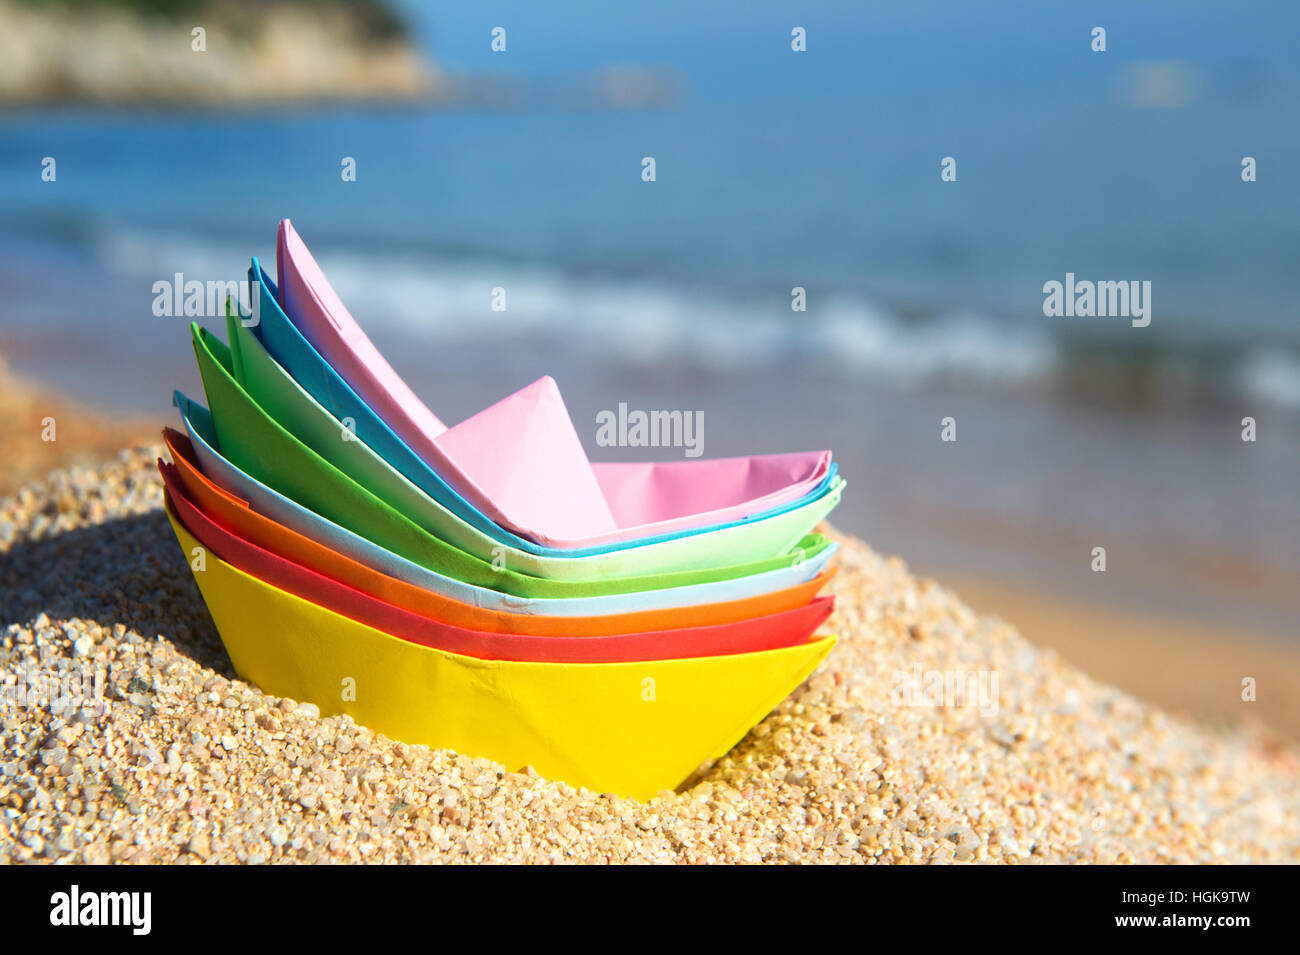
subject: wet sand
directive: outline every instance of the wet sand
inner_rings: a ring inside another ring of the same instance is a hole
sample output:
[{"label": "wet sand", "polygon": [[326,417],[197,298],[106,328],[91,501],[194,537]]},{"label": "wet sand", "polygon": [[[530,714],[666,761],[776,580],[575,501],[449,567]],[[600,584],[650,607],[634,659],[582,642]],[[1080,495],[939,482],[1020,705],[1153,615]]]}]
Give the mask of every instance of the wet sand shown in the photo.
[{"label": "wet sand", "polygon": [[0,354],[0,463],[0,495],[8,495],[54,468],[99,463],[113,456],[120,449],[131,444],[153,439],[163,422],[162,416],[133,415],[122,418],[101,415],[76,402],[36,386],[13,373]]},{"label": "wet sand", "polygon": [[[1090,675],[1167,709],[1212,725],[1257,724],[1292,739],[1300,739],[1300,647],[1285,635],[1244,626],[1232,627],[1208,625],[1182,617],[1110,608],[1049,591],[1029,591],[1000,581],[957,573],[944,575],[945,582],[975,609],[1014,622],[1022,634],[1036,645],[1053,649]],[[1245,678],[1254,679],[1254,701],[1243,700]]]}]

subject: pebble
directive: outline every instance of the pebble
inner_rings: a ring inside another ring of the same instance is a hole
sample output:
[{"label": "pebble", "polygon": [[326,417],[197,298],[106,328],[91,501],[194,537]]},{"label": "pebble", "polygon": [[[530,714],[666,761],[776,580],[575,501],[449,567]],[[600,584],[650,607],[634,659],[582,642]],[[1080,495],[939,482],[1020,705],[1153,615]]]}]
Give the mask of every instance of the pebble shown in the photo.
[{"label": "pebble", "polygon": [[207,859],[210,855],[210,845],[208,836],[205,832],[201,831],[192,835],[186,844],[186,850],[201,859]]}]

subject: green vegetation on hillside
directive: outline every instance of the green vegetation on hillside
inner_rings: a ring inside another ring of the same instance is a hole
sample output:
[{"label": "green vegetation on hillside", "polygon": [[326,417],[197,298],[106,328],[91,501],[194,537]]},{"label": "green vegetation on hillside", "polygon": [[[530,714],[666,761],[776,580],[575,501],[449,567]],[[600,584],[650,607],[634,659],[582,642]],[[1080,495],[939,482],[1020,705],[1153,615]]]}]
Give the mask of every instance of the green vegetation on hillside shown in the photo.
[{"label": "green vegetation on hillside", "polygon": [[137,15],[140,19],[173,20],[208,18],[219,22],[238,32],[248,32],[269,9],[296,7],[316,13],[340,11],[355,22],[359,38],[380,41],[401,39],[407,35],[407,23],[386,0],[20,0],[25,6],[50,10],[95,10],[116,9]]}]

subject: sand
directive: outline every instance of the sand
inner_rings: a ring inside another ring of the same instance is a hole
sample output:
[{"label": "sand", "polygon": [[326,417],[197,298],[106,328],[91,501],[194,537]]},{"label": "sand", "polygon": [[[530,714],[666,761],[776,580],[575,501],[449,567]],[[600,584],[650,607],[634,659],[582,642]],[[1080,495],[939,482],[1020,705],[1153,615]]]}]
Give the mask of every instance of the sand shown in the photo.
[{"label": "sand", "polygon": [[146,418],[109,418],[89,411],[77,403],[51,393],[14,374],[0,354],[0,495],[8,495],[57,466],[97,463],[110,458],[121,448],[156,436],[163,421]]},{"label": "sand", "polygon": [[[681,788],[644,803],[579,789],[464,755],[391,741],[343,717],[321,718],[312,705],[266,696],[234,675],[161,510],[154,446],[143,446],[101,467],[60,470],[0,503],[0,673],[104,673],[104,698],[79,704],[0,707],[0,862],[577,861],[650,862],[1300,862],[1300,750],[1260,729],[1201,728],[1089,678],[1052,651],[1036,647],[999,619],[977,615],[937,583],[912,576],[903,563],[844,536],[836,613],[829,624],[843,640],[820,669],[727,755]],[[899,675],[934,673],[997,677],[996,710],[973,699],[902,698]]]},{"label": "sand", "polygon": [[[1300,632],[1278,634],[1244,622],[1230,625],[1155,612],[1105,606],[1049,591],[1033,591],[967,573],[943,574],[943,581],[976,609],[991,612],[1011,622],[1034,644],[1055,649],[1089,674],[1174,712],[1214,725],[1255,724],[1300,741]],[[1254,700],[1244,701],[1242,680],[1254,679]]]}]

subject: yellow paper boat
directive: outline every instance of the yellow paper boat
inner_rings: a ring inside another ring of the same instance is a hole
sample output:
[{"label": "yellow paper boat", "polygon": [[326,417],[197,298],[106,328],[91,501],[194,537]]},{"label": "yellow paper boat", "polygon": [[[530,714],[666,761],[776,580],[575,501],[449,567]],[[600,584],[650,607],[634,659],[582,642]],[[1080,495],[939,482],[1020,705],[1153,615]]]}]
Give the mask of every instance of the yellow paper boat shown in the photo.
[{"label": "yellow paper boat", "polygon": [[[316,704],[324,715],[347,713],[358,722],[395,739],[491,759],[514,771],[530,765],[544,775],[597,791],[645,799],[683,782],[701,763],[724,754],[810,674],[837,642],[828,636],[794,647],[744,654],[635,663],[567,664],[490,661],[449,653],[401,640],[276,588],[229,565],[208,550],[194,575],[237,673],[266,692]],[[191,568],[199,543],[169,511],[169,518]]]}]

